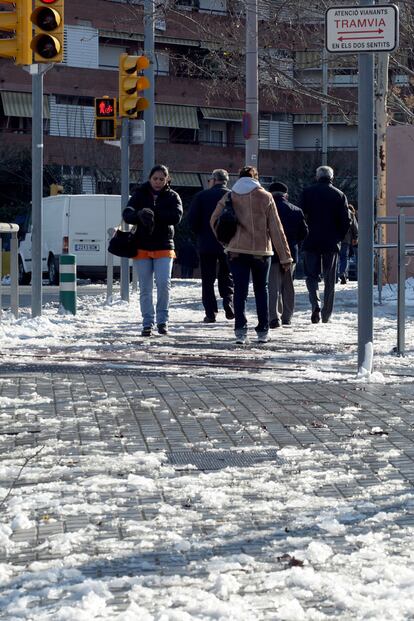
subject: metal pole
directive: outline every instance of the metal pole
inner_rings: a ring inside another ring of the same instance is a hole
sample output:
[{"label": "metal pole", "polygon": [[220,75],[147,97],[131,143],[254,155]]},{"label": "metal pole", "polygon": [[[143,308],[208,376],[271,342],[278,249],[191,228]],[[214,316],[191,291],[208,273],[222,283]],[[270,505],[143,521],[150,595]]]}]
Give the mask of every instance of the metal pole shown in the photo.
[{"label": "metal pole", "polygon": [[[107,252],[107,284],[106,303],[108,304],[112,303],[113,297],[113,256],[111,252]],[[111,227],[107,229],[108,237],[108,244],[113,234],[115,229]]]},{"label": "metal pole", "polygon": [[[373,53],[359,53],[359,74],[358,107],[359,114],[358,127],[358,197],[359,219],[358,254],[358,369],[364,368],[368,375],[372,370],[372,356],[367,353],[373,349],[373,255],[374,241],[373,237],[374,225],[374,57]],[[360,6],[372,5],[374,0],[360,0]]]},{"label": "metal pole", "polygon": [[42,312],[42,210],[43,184],[43,74],[44,72],[39,65],[31,65],[32,79],[32,266],[31,293],[32,301],[31,305],[32,317],[40,316]]},{"label": "metal pole", "polygon": [[155,4],[153,0],[144,0],[144,51],[150,61],[150,67],[143,73],[148,77],[150,84],[150,88],[146,91],[149,102],[149,107],[144,112],[144,116],[146,137],[143,147],[143,180],[147,179],[152,168],[155,162],[155,78],[154,63],[156,62],[155,53]]},{"label": "metal pole", "polygon": [[[322,165],[328,165],[328,106],[326,102],[324,102],[321,109],[322,113]],[[328,93],[328,53],[325,47],[322,52],[322,67],[323,89],[323,94],[326,96]]]},{"label": "metal pole", "polygon": [[18,267],[18,244],[17,233],[20,228],[16,224],[17,230],[14,230],[11,235],[10,258],[10,297],[11,311],[14,317],[18,318],[19,298]]},{"label": "metal pole", "polygon": [[[122,212],[129,200],[129,118],[122,118],[121,149],[121,219],[122,217]],[[125,301],[129,301],[129,258],[120,258],[120,287],[121,299]],[[129,228],[122,219],[122,230],[126,230]]]},{"label": "metal pole", "polygon": [[2,259],[3,258],[2,251],[2,238],[0,233],[0,318],[2,314],[2,280],[3,276]]},{"label": "metal pole", "polygon": [[246,139],[245,152],[245,157],[246,165],[258,167],[258,150],[259,140],[258,131],[259,127],[258,116],[258,29],[257,0],[247,0],[246,7],[246,113],[250,115],[251,131],[250,137]]},{"label": "metal pole", "polygon": [[[376,251],[377,265],[377,276],[378,298],[379,304],[382,304],[382,295],[383,273],[383,256],[382,251],[380,248]],[[378,234],[378,245],[380,246],[384,243],[383,234],[384,229],[382,224],[379,224],[377,228]]]},{"label": "metal pole", "polygon": [[405,352],[405,283],[406,277],[405,256],[406,252],[405,235],[405,230],[406,220],[404,210],[401,208],[398,218],[398,277],[397,294],[398,298],[397,309],[397,354],[403,356]]}]

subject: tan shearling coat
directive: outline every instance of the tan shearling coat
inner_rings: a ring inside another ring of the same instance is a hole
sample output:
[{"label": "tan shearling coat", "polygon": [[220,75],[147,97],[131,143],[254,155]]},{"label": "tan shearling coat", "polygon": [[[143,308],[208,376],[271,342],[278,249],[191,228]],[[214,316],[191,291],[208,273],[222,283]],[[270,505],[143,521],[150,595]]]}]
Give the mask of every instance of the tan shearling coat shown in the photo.
[{"label": "tan shearling coat", "polygon": [[[257,184],[249,193],[239,194],[235,190],[231,192],[233,206],[238,222],[237,232],[226,247],[226,253],[249,254],[257,256],[273,256],[272,242],[277,253],[281,264],[291,264],[292,260],[289,248],[279,216],[272,195],[263,188]],[[225,205],[226,195],[224,195],[211,216],[210,223],[215,234],[215,224]]]}]

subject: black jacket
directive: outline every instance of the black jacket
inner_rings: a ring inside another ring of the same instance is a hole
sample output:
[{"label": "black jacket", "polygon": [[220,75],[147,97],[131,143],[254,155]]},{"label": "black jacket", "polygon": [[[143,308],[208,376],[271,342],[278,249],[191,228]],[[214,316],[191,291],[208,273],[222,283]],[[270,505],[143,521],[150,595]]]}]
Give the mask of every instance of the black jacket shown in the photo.
[{"label": "black jacket", "polygon": [[301,197],[300,206],[305,216],[309,229],[309,233],[303,244],[303,250],[321,252],[338,252],[340,243],[344,237],[350,225],[350,219],[347,199],[344,193],[332,185],[330,180],[324,178],[304,189]]},{"label": "black jacket", "polygon": [[[298,246],[306,237],[308,233],[308,227],[305,220],[304,215],[301,209],[288,201],[284,196],[275,194],[274,197],[279,216],[285,233],[294,263],[298,263]],[[272,262],[278,262],[278,257],[276,253],[272,258]]]},{"label": "black jacket", "polygon": [[230,190],[223,184],[215,184],[213,187],[199,192],[193,197],[187,216],[189,225],[192,230],[198,237],[199,252],[203,253],[224,254],[224,247],[218,242],[212,230],[210,223],[211,216],[222,196]]},{"label": "black jacket", "polygon": [[[155,198],[152,193],[150,183],[147,181],[138,187],[132,195],[127,206],[123,211],[123,218],[126,223],[130,224],[137,225],[137,230],[136,235],[138,248],[145,250],[165,250],[174,249],[174,226],[180,222],[183,212],[181,200],[180,196],[168,186],[165,186]],[[139,213],[144,208],[151,209],[154,214],[154,225],[152,230],[142,224]]]},{"label": "black jacket", "polygon": [[343,242],[350,244],[352,244],[353,241],[357,242],[358,238],[358,223],[355,216],[353,212],[350,211],[351,224],[343,240]]}]

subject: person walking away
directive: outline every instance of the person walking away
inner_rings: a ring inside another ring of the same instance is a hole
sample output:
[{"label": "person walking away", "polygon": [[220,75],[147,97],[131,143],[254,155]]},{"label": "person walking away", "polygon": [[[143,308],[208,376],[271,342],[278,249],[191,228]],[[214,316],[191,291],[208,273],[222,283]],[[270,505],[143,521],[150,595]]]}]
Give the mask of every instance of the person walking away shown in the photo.
[{"label": "person walking away", "polygon": [[[123,218],[126,223],[137,226],[136,236],[138,251],[134,260],[138,275],[140,308],[142,317],[142,336],[151,336],[153,327],[156,321],[158,333],[163,335],[168,334],[169,307],[172,265],[175,257],[174,244],[174,226],[180,222],[183,212],[182,204],[180,196],[170,188],[170,175],[167,167],[163,165],[155,165],[150,172],[148,180],[138,187],[131,196],[127,206],[123,211]],[[157,293],[156,306],[154,309],[153,297],[154,279]]]},{"label": "person walking away", "polygon": [[[316,171],[316,183],[303,190],[300,202],[300,206],[305,216],[309,230],[308,235],[303,244],[305,278],[312,310],[311,317],[312,323],[318,323],[322,316],[322,322],[327,323],[331,316],[333,310],[337,263],[340,242],[344,237],[350,225],[350,220],[347,197],[344,193],[333,185],[334,171],[330,166],[319,166]],[[321,310],[319,290],[319,277],[322,273],[324,284],[323,306]]]},{"label": "person walking away", "polygon": [[223,247],[217,240],[210,226],[210,218],[220,199],[229,192],[227,186],[229,175],[225,169],[214,169],[209,180],[210,187],[197,193],[192,200],[187,217],[189,225],[198,238],[202,292],[202,301],[205,312],[204,323],[215,323],[218,310],[218,306],[215,291],[215,283],[217,278],[218,291],[221,298],[226,318],[230,320],[234,318],[233,295],[233,281],[228,264],[228,260]]},{"label": "person walking away", "polygon": [[185,279],[189,278],[193,278],[193,271],[198,267],[199,263],[198,255],[197,250],[194,245],[191,239],[185,239],[177,249],[177,263],[181,265],[181,278]]},{"label": "person walking away", "polygon": [[269,190],[274,198],[277,209],[289,247],[293,262],[288,269],[282,269],[277,252],[272,256],[269,278],[269,327],[273,329],[285,325],[290,325],[294,310],[295,301],[294,278],[295,268],[298,262],[299,245],[305,238],[308,232],[308,228],[302,210],[288,201],[288,188],[284,183],[275,182],[270,185]]},{"label": "person walking away", "polygon": [[[231,195],[233,207],[238,221],[237,231],[226,247],[234,283],[235,332],[236,343],[242,344],[246,342],[248,328],[245,308],[248,294],[250,274],[252,277],[258,323],[255,328],[258,342],[262,343],[267,342],[269,326],[268,279],[271,258],[273,254],[272,243],[279,257],[283,269],[289,270],[292,260],[288,245],[272,195],[259,184],[257,168],[246,166],[240,170],[239,177],[232,189]],[[227,197],[223,196],[212,215],[211,224],[213,231],[225,204]]]},{"label": "person walking away", "polygon": [[345,237],[341,242],[339,254],[338,271],[338,278],[341,284],[346,284],[348,279],[348,273],[350,253],[351,249],[357,245],[358,241],[358,225],[355,212],[353,205],[349,204],[348,207],[350,213],[351,223]]}]

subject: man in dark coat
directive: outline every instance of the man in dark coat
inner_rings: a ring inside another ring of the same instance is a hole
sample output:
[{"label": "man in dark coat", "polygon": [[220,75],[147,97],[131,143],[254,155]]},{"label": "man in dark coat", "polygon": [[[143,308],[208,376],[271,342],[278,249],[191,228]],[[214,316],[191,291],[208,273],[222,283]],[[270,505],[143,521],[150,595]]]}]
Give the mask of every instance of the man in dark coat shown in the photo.
[{"label": "man in dark coat", "polygon": [[299,253],[298,246],[305,238],[308,232],[308,228],[302,210],[288,201],[288,188],[284,183],[275,182],[270,185],[269,190],[272,194],[275,201],[277,210],[286,236],[293,262],[288,270],[282,268],[277,253],[273,255],[269,278],[269,327],[273,329],[285,325],[290,325],[294,310],[295,299],[294,282],[294,273]]},{"label": "man in dark coat", "polygon": [[[341,242],[350,226],[350,220],[347,197],[344,193],[333,185],[334,172],[330,166],[319,166],[316,171],[316,183],[304,189],[301,197],[300,206],[305,216],[309,229],[309,233],[303,244],[304,254],[304,268],[307,288],[312,309],[311,319],[312,323],[318,323],[322,316],[322,322],[327,323],[332,313],[333,307],[338,255]],[[321,310],[319,291],[319,279],[321,273],[324,281],[324,289],[323,306]]]},{"label": "man in dark coat", "polygon": [[223,301],[223,307],[227,319],[234,319],[233,294],[233,280],[229,270],[227,258],[223,247],[217,240],[210,226],[210,218],[222,196],[228,192],[227,184],[229,177],[227,172],[223,169],[215,169],[209,180],[209,188],[198,192],[194,197],[190,206],[187,218],[190,227],[198,237],[201,276],[202,284],[202,301],[205,311],[204,323],[215,323],[218,309],[214,286],[217,277],[219,294]]}]

